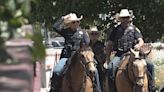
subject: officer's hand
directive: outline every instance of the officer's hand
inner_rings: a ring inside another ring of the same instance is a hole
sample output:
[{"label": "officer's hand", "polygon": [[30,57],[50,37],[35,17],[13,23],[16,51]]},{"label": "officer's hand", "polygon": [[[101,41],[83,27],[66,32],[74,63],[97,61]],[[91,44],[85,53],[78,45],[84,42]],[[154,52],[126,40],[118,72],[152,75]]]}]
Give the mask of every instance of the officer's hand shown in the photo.
[{"label": "officer's hand", "polygon": [[108,69],[108,62],[106,61],[103,65],[104,68],[107,69]]},{"label": "officer's hand", "polygon": [[151,53],[150,52],[152,49],[153,48],[151,44],[145,43],[147,44],[145,44],[141,47],[141,51],[145,54]]},{"label": "officer's hand", "polygon": [[68,14],[64,16],[62,16],[62,19],[65,20],[71,17],[71,13],[69,14]]},{"label": "officer's hand", "polygon": [[135,50],[140,50],[141,46],[138,44],[137,43],[134,47]]}]

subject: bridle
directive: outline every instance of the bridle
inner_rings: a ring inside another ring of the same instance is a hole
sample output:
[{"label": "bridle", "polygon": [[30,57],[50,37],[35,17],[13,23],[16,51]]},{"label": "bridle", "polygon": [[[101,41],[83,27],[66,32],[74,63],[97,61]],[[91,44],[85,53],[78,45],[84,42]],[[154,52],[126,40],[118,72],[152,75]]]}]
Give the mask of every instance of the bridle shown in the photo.
[{"label": "bridle", "polygon": [[80,56],[80,62],[83,67],[84,70],[89,77],[90,74],[88,73],[90,73],[88,69],[87,70],[87,66],[91,63],[94,63],[92,64],[96,65],[95,60],[94,58],[93,61],[90,61],[83,56],[79,51],[78,54],[79,56],[80,54],[79,58]]},{"label": "bridle", "polygon": [[[133,92],[135,92],[135,91],[138,87],[142,87],[143,85],[139,85],[139,84],[137,84],[137,80],[139,80],[139,79],[144,79],[146,73],[147,73],[147,69],[146,66],[144,66],[144,72],[143,72],[144,73],[143,76],[135,76],[134,69],[132,68],[132,70],[131,70],[133,73],[132,73],[133,79],[130,78],[130,75],[128,74],[128,77],[131,84],[133,84]],[[132,66],[131,67],[135,67],[133,66],[133,62],[137,60],[146,59],[144,57],[139,57],[139,58],[133,58],[133,60],[132,61],[130,61],[132,63]],[[130,72],[129,69],[127,69],[127,72]],[[129,66],[129,63],[128,66]],[[134,80],[133,80],[134,79]]]},{"label": "bridle", "polygon": [[[84,92],[85,86],[85,81],[87,80],[85,80],[87,76],[89,76],[92,82],[94,88],[92,89],[97,88],[97,85],[94,83],[95,79],[95,74],[94,74],[87,69],[88,64],[93,63],[96,68],[96,61],[94,58],[93,61],[90,61],[83,57],[83,55],[79,54],[80,56],[80,60],[81,58],[80,63],[82,64],[84,71],[83,84],[82,88],[81,88],[80,92]],[[101,89],[96,89],[99,90]]]},{"label": "bridle", "polygon": [[[96,67],[95,59],[92,60],[94,61],[90,61],[83,56],[80,50],[76,51],[78,52],[74,52],[78,55],[81,66],[82,64],[84,74],[82,82],[80,89],[80,92],[84,92],[85,90],[86,77],[89,76],[90,78],[91,76],[91,72],[87,69],[89,68],[87,68],[88,64],[93,63],[95,66]],[[70,87],[69,87],[71,91],[72,92],[74,92],[73,88],[71,84],[72,78],[68,78],[70,79],[68,80],[70,83]],[[92,77],[91,79],[93,83],[94,80],[92,80]]]}]

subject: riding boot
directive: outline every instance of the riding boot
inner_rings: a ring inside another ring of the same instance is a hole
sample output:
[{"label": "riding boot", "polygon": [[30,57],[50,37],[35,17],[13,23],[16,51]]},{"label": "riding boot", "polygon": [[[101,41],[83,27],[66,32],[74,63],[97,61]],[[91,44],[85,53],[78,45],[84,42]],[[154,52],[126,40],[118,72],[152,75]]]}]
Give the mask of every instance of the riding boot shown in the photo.
[{"label": "riding boot", "polygon": [[155,80],[150,80],[149,83],[149,89],[150,91],[148,92],[156,92],[158,90],[156,86],[155,85]]},{"label": "riding boot", "polygon": [[155,85],[155,80],[154,69],[154,65],[152,63],[148,62],[147,63],[148,74],[149,82],[148,81],[149,88],[149,92],[156,92],[157,88]]},{"label": "riding boot", "polygon": [[110,89],[109,87],[110,92],[117,92],[116,89],[115,79],[113,75],[113,71],[110,71],[113,69],[109,69],[109,74],[108,79],[109,85]]},{"label": "riding boot", "polygon": [[49,92],[60,92],[61,84],[61,76],[60,76],[53,72],[53,74],[51,80],[51,87]]},{"label": "riding boot", "polygon": [[101,86],[102,92],[103,90],[103,85],[102,87],[104,80],[103,82],[104,78],[104,74],[105,75],[102,70],[100,65],[97,65],[97,69],[99,74],[99,78],[101,80],[99,81]]}]

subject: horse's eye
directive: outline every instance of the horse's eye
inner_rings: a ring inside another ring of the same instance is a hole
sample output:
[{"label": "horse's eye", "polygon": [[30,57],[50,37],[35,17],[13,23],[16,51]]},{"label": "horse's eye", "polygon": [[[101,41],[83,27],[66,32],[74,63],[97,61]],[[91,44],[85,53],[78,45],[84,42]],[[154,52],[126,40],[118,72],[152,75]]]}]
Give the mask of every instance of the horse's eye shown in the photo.
[{"label": "horse's eye", "polygon": [[146,70],[147,66],[147,65],[145,65],[144,67]]},{"label": "horse's eye", "polygon": [[95,68],[97,65],[95,62],[94,64]]},{"label": "horse's eye", "polygon": [[84,55],[80,55],[82,56],[83,59],[84,57]]}]

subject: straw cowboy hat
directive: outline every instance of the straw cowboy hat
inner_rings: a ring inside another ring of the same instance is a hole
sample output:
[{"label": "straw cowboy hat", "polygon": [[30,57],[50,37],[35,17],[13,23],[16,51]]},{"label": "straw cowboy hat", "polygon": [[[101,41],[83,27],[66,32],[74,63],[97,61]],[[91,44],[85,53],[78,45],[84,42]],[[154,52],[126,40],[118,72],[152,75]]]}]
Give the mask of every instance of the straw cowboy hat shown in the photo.
[{"label": "straw cowboy hat", "polygon": [[74,21],[80,21],[83,17],[82,15],[79,19],[75,13],[71,13],[67,15],[66,15],[62,18],[64,18],[64,23],[66,24],[70,23]]},{"label": "straw cowboy hat", "polygon": [[119,17],[131,17],[131,15],[128,10],[129,9],[122,9],[119,14]]},{"label": "straw cowboy hat", "polygon": [[89,28],[91,29],[88,30],[89,35],[100,35],[100,30],[99,32],[97,26],[93,26]]},{"label": "straw cowboy hat", "polygon": [[132,15],[130,14],[128,9],[122,9],[119,14],[118,12],[115,16],[116,19],[119,23],[120,19],[120,18],[129,17],[129,21],[132,21]]},{"label": "straw cowboy hat", "polygon": [[90,26],[89,32],[99,32],[97,26],[92,26],[91,28]]}]

